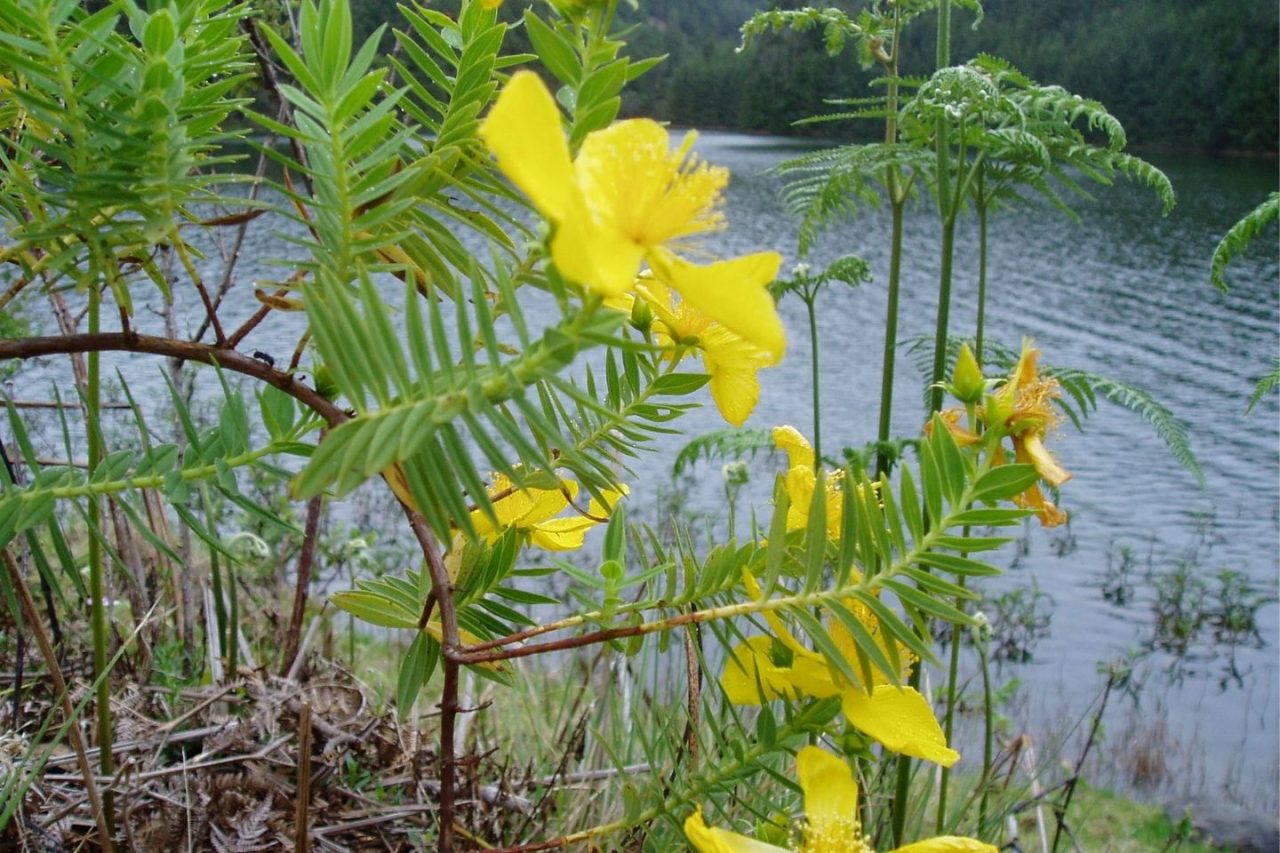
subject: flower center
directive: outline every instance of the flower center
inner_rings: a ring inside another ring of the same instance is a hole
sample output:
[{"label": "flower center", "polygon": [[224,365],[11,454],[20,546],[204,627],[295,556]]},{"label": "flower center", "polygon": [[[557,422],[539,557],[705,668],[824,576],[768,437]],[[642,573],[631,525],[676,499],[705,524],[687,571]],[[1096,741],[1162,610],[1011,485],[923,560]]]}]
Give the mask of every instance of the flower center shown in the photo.
[{"label": "flower center", "polygon": [[586,137],[574,166],[589,210],[602,224],[606,223],[641,247],[653,248],[684,237],[723,228],[723,216],[717,208],[728,179],[728,170],[699,162],[690,151],[695,134],[689,133],[675,153],[670,150],[667,130],[652,120],[639,119],[620,122]]},{"label": "flower center", "polygon": [[867,836],[863,834],[860,820],[854,816],[831,816],[817,823],[810,823],[805,826],[803,833],[803,843],[799,849],[799,853],[875,853]]}]

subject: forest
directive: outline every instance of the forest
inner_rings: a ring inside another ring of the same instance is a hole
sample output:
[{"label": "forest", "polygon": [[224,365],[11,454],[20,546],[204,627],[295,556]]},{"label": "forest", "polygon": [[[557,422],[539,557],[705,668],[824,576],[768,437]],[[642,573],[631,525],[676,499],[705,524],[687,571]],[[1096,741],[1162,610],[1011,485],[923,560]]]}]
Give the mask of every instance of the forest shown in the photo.
[{"label": "forest", "polygon": [[[982,52],[997,52],[1034,80],[1052,82],[1084,96],[1102,100],[1127,129],[1131,145],[1182,150],[1275,152],[1280,113],[1274,93],[1280,32],[1274,6],[1240,0],[1206,3],[1189,0],[1134,0],[1122,3],[1073,0],[986,0],[980,23],[970,10],[957,10],[953,55],[960,62]],[[771,8],[800,8],[802,3],[769,4],[752,0],[639,0],[635,9],[620,3],[619,17],[635,26],[628,39],[634,57],[666,55],[668,59],[630,85],[624,97],[623,114],[655,116],[680,125],[778,133],[802,132],[791,126],[799,119],[829,111],[824,99],[867,96],[871,75],[852,54],[829,58],[818,33],[781,34],[752,46],[749,58],[738,52],[740,27],[753,13]],[[902,71],[908,74],[926,74],[933,59],[934,22],[926,19],[905,34]],[[386,21],[397,21],[396,0],[358,0],[352,4],[358,30],[367,34]],[[839,135],[870,138],[876,134],[874,121],[862,127],[841,126]],[[513,45],[524,36],[519,30],[511,34]],[[831,126],[819,126],[818,133],[832,134]],[[504,14],[515,19],[515,7]]]}]

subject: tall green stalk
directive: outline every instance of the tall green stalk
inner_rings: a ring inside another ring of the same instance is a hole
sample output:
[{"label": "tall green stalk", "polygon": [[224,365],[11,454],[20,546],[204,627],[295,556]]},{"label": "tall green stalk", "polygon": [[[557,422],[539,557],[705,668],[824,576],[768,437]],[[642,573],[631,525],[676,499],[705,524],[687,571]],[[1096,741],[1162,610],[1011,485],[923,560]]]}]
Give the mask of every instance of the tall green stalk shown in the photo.
[{"label": "tall green stalk", "polygon": [[[952,199],[949,135],[949,124],[944,111],[937,120],[935,129],[936,161],[936,179],[939,211],[943,226],[941,248],[938,309],[935,336],[935,348],[930,395],[929,413],[940,411],[944,394],[940,386],[945,368],[945,350],[948,331],[955,223],[959,207]],[[904,842],[905,824],[908,805],[912,759],[900,754],[898,761],[896,785],[892,811],[892,831],[895,844],[901,846]],[[950,66],[950,0],[939,0],[936,59],[936,69]],[[910,686],[919,687],[922,668],[916,667],[909,679]],[[959,197],[961,181],[957,179],[954,193]],[[962,167],[964,157],[961,151],[960,163]]]},{"label": "tall green stalk", "polygon": [[819,352],[819,345],[815,306],[817,294],[817,287],[806,287],[803,296],[807,311],[811,349],[811,376],[813,419],[813,446],[815,470],[822,466],[822,458],[820,423],[821,417],[819,379],[820,375]]},{"label": "tall green stalk", "polygon": [[[899,166],[887,166],[886,180],[892,217],[889,272],[885,326],[885,340],[882,367],[881,401],[878,433],[879,449],[877,453],[876,477],[886,474],[891,466],[887,445],[891,430],[894,377],[895,373],[904,213],[907,193]],[[888,75],[886,101],[885,143],[892,144],[897,141],[897,115],[899,95],[898,73],[900,60],[901,7],[895,3],[892,51],[885,69]]]},{"label": "tall green stalk", "polygon": [[[101,773],[107,777],[114,773],[112,720],[110,702],[110,679],[104,676],[108,666],[107,624],[104,604],[105,590],[103,553],[98,536],[91,534],[88,538],[88,557],[91,629],[96,690],[96,738],[99,749]],[[88,447],[88,469],[92,480],[104,457],[104,441],[100,431],[101,389],[99,352],[91,351],[87,355],[87,387],[86,392]],[[89,289],[88,328],[90,335],[100,333],[101,295],[96,281],[91,281]],[[96,530],[102,529],[102,508],[98,498],[91,493],[87,498],[90,526]],[[113,802],[109,791],[102,800],[108,827],[113,829]]]}]

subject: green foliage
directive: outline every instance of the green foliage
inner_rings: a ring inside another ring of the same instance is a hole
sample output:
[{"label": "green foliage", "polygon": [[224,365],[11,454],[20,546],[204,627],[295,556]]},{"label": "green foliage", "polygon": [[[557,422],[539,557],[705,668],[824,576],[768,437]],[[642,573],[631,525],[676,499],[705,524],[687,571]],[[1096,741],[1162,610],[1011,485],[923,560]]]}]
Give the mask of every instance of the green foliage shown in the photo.
[{"label": "green foliage", "polygon": [[1213,284],[1224,293],[1228,289],[1225,273],[1234,256],[1240,253],[1251,243],[1254,238],[1280,216],[1280,192],[1272,192],[1268,198],[1247,214],[1226,233],[1215,249],[1212,260],[1210,277]]}]

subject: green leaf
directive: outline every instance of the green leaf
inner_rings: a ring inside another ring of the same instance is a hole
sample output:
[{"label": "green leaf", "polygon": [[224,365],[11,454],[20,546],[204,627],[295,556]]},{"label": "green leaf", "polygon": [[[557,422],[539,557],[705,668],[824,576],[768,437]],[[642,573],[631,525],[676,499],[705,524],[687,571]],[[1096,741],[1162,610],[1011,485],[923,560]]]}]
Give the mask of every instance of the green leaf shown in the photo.
[{"label": "green leaf", "polygon": [[707,384],[711,377],[707,374],[679,373],[663,374],[651,384],[650,391],[652,395],[675,396],[683,396],[693,393]]},{"label": "green leaf", "polygon": [[420,614],[410,613],[395,605],[385,597],[364,591],[345,591],[332,594],[329,598],[334,605],[364,621],[383,627],[416,629]]},{"label": "green leaf", "polygon": [[972,503],[1010,499],[1020,494],[1038,481],[1039,475],[1032,464],[1017,463],[998,466],[984,473],[973,486],[971,493]]}]

